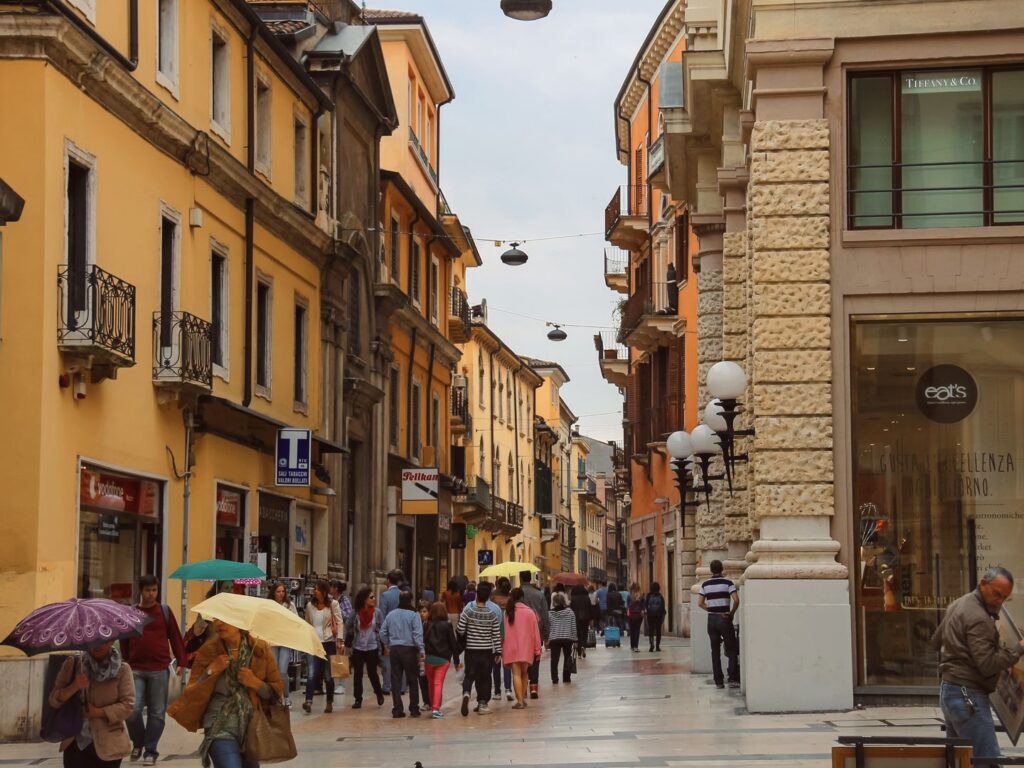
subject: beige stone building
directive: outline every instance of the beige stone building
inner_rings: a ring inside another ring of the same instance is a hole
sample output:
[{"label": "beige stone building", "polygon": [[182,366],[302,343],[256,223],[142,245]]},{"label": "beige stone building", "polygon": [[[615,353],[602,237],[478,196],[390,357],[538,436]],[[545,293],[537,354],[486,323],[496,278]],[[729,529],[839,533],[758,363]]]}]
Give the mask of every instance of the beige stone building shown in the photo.
[{"label": "beige stone building", "polygon": [[[756,429],[753,437],[739,437],[734,493],[715,481],[709,514],[697,515],[698,581],[715,556],[741,581],[742,666],[747,707],[753,711],[848,709],[857,696],[935,693],[937,658],[926,642],[947,603],[971,588],[988,565],[1021,566],[1024,428],[1024,111],[1024,5],[1002,0],[895,2],[739,0],[685,0],[680,98],[663,100],[650,144],[663,137],[667,187],[674,200],[685,201],[699,245],[692,259],[699,290],[698,350],[700,410],[707,404],[706,371],[721,358],[740,363],[749,378],[735,427]],[[694,642],[693,671],[711,671],[704,643]]]}]

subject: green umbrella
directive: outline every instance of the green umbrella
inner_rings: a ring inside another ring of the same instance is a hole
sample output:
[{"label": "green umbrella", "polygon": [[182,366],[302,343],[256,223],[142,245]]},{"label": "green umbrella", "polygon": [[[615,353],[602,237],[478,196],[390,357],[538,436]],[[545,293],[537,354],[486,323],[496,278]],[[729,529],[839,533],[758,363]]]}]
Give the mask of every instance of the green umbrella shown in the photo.
[{"label": "green umbrella", "polygon": [[184,564],[171,573],[170,578],[187,581],[213,581],[250,579],[265,580],[267,575],[254,564],[215,559]]}]

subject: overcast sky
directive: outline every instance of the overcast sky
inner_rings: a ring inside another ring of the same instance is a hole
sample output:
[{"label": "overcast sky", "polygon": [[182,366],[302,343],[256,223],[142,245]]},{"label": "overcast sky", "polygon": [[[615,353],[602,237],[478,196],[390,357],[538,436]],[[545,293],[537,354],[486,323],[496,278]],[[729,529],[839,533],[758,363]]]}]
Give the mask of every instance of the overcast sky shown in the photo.
[{"label": "overcast sky", "polygon": [[[618,297],[603,283],[603,234],[533,242],[534,238],[603,232],[604,209],[618,185],[626,183],[626,170],[615,157],[613,103],[630,66],[666,0],[554,0],[554,11],[544,20],[520,23],[502,15],[498,0],[377,0],[366,5],[420,13],[426,20],[457,96],[441,113],[441,184],[448,203],[474,234],[485,264],[468,276],[471,304],[487,298],[490,327],[519,354],[559,361],[571,378],[562,395],[579,418],[582,433],[603,440],[621,440],[621,396],[601,377],[592,336],[600,329],[565,327],[569,339],[560,343],[547,341],[545,324],[518,314],[571,325],[611,326],[611,313]],[[515,268],[503,265],[499,256],[509,246],[495,247],[493,239],[523,240],[529,263]]]}]

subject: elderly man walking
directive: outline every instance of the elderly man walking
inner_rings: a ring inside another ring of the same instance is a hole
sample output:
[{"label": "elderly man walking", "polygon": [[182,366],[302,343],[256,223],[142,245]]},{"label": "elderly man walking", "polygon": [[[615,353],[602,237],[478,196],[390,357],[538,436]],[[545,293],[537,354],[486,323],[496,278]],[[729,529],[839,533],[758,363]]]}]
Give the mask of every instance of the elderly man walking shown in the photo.
[{"label": "elderly man walking", "polygon": [[994,567],[986,571],[976,590],[959,598],[950,605],[931,640],[940,650],[940,703],[950,735],[970,739],[976,757],[1000,757],[989,699],[1003,671],[1014,666],[1024,653],[1024,641],[1011,648],[1002,647],[995,621],[1003,604],[1012,594],[1014,581],[1012,574],[1004,568]]}]

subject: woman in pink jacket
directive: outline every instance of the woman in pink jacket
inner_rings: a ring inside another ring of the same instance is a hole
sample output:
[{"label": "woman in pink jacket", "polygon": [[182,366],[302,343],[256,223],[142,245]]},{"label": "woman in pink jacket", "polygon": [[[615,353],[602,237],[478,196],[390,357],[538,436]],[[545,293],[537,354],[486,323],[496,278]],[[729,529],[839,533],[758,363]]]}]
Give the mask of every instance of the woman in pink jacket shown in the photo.
[{"label": "woman in pink jacket", "polygon": [[533,609],[523,602],[525,594],[520,587],[512,590],[505,608],[503,651],[503,663],[512,668],[513,684],[517,701],[512,708],[521,709],[527,707],[526,698],[528,687],[528,669],[535,659],[539,658],[542,650],[538,618]]}]

